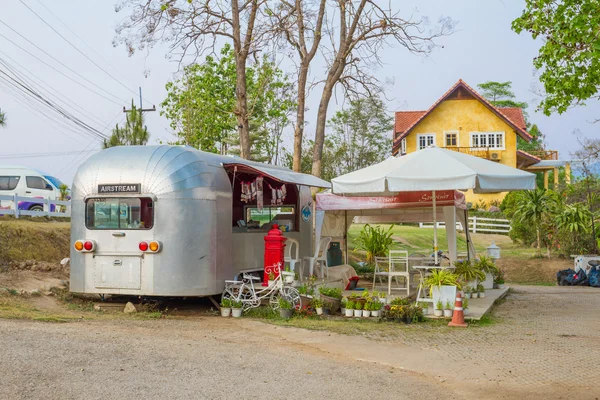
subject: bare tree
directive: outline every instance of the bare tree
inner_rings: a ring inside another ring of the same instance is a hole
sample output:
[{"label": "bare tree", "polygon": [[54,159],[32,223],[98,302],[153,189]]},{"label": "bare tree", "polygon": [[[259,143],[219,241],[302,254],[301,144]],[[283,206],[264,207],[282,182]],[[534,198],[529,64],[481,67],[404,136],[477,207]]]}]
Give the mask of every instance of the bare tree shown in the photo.
[{"label": "bare tree", "polygon": [[325,22],[330,24],[330,48],[321,47],[328,64],[327,75],[323,83],[323,89],[318,110],[313,155],[312,175],[321,176],[321,163],[329,103],[338,83],[342,84],[345,91],[357,93],[361,90],[371,96],[382,89],[382,83],[373,74],[374,69],[381,64],[381,55],[387,51],[392,43],[398,44],[411,53],[428,54],[434,47],[434,39],[451,33],[454,28],[453,20],[441,17],[434,31],[424,32],[428,19],[413,20],[412,16],[406,19],[393,9],[391,0],[386,7],[380,5],[383,1],[373,0],[335,0],[334,8],[337,21],[330,20]]},{"label": "bare tree", "polygon": [[292,170],[301,172],[302,148],[304,130],[308,79],[310,65],[318,51],[322,38],[324,21],[326,13],[327,0],[308,1],[304,0],[281,0],[280,4],[272,14],[277,33],[282,36],[297,54],[299,58],[297,88],[297,109],[295,125]]},{"label": "bare tree", "polygon": [[249,56],[259,50],[270,34],[268,25],[260,22],[267,0],[122,0],[116,7],[117,12],[125,10],[131,11],[129,17],[124,19],[117,29],[117,37],[113,44],[124,44],[130,53],[152,47],[159,42],[168,43],[172,54],[177,54],[181,61],[187,54],[196,58],[208,50],[214,51],[219,38],[232,41],[234,48],[236,67],[236,107],[235,112],[238,124],[241,157],[248,159],[250,155],[249,113],[246,90],[246,65]]}]

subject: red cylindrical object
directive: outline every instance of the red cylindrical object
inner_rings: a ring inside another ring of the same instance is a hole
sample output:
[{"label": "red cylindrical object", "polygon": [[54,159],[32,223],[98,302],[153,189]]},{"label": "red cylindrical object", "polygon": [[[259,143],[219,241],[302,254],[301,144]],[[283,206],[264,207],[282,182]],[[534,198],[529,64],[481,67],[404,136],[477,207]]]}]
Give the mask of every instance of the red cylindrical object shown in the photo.
[{"label": "red cylindrical object", "polygon": [[268,286],[269,274],[272,273],[275,278],[278,277],[280,272],[284,266],[284,251],[286,239],[282,234],[277,224],[275,223],[264,238],[265,242],[264,257],[264,269],[263,286]]}]

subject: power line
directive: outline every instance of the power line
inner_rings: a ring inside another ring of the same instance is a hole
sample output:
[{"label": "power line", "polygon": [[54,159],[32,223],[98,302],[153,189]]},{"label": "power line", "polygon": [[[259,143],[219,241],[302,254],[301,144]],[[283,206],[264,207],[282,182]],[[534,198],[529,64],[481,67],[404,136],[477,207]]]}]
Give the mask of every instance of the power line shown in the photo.
[{"label": "power line", "polygon": [[[17,31],[1,20],[0,19],[0,24],[5,26],[37,49],[45,54],[68,70],[87,82],[99,89],[103,92],[119,100],[119,98],[103,88],[101,86],[97,85],[77,72],[71,68],[67,66],[59,60],[44,50],[28,39]],[[12,40],[11,43],[16,44]]]},{"label": "power line", "polygon": [[[39,0],[36,0],[39,4],[63,26],[75,37],[82,43],[93,53],[114,71],[127,81],[128,79],[119,69],[115,67],[100,54],[91,46],[75,32],[55,14],[54,14],[50,8],[49,8]],[[142,98],[146,101],[152,104],[155,104],[148,99]]]},{"label": "power line", "polygon": [[4,38],[18,48],[31,56],[44,64],[65,77],[75,83],[93,93],[117,105],[121,105],[122,103],[109,98],[98,92],[88,87],[77,81],[68,75],[56,68],[22,47],[7,37],[0,33],[0,37]]},{"label": "power line", "polygon": [[84,53],[76,46],[65,37],[51,25],[46,21],[30,7],[21,0],[21,3],[28,9],[46,25],[51,29],[73,48],[82,55],[93,64],[107,75],[120,85],[130,92],[136,95],[137,93],[116,78]]},{"label": "power line", "polygon": [[[30,71],[13,59],[1,51],[0,50],[0,55],[7,58],[19,67],[18,69],[5,60],[0,57],[0,63],[10,70],[15,76],[19,76],[21,80],[32,79],[37,83],[41,90],[46,92],[47,96],[51,97],[53,93],[62,100],[64,104],[68,105],[78,110],[88,118],[93,120],[100,125],[104,124],[101,120],[74,102],[64,95],[58,90],[36,77],[35,74]],[[24,72],[28,73],[29,77],[25,76]]]},{"label": "power line", "polygon": [[95,152],[99,150],[82,150],[80,151],[71,151],[57,152],[35,153],[16,154],[4,155],[0,155],[0,159],[28,158],[48,157],[61,156],[77,156],[83,153]]}]

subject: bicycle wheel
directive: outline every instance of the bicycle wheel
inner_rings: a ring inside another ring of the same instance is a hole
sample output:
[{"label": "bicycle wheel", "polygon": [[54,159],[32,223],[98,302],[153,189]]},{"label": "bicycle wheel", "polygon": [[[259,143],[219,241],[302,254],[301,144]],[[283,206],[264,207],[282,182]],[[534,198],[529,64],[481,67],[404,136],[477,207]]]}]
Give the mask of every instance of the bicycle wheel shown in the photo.
[{"label": "bicycle wheel", "polygon": [[282,298],[288,301],[292,304],[293,309],[299,310],[301,302],[300,295],[297,289],[293,287],[284,286],[279,290],[273,293],[270,298],[270,305],[273,310],[279,310],[279,299]]}]

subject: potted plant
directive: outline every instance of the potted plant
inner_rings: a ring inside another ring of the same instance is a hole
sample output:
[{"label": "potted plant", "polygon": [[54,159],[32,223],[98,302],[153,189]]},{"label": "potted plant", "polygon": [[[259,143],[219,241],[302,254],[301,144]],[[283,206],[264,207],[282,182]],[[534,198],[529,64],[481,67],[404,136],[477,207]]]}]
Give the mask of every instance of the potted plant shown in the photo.
[{"label": "potted plant", "polygon": [[440,299],[442,302],[450,300],[453,301],[456,297],[456,291],[460,290],[461,286],[458,280],[458,276],[447,269],[434,269],[431,273],[425,280],[425,284],[430,288],[430,296],[436,304]]},{"label": "potted plant", "polygon": [[479,284],[477,288],[478,292],[479,299],[480,298],[484,298],[486,297],[485,292],[484,286],[481,284]]},{"label": "potted plant", "polygon": [[484,288],[493,288],[493,284],[494,276],[498,274],[499,270],[495,263],[493,259],[485,255],[481,255],[475,263],[476,267],[483,272],[484,278],[479,281],[483,284]]},{"label": "potted plant", "polygon": [[282,297],[280,297],[278,301],[280,317],[288,319],[292,317],[293,313],[293,306],[291,302],[286,299]]},{"label": "potted plant", "polygon": [[472,289],[471,286],[465,286],[463,290],[464,298],[470,298],[471,296]]},{"label": "potted plant", "polygon": [[359,302],[355,302],[354,305],[354,317],[361,317],[363,312],[362,307],[363,309],[363,305]]},{"label": "potted plant", "polygon": [[341,302],[342,296],[342,290],[339,288],[333,288],[325,286],[319,287],[320,298],[325,302],[329,302],[331,305],[331,313],[335,313],[339,310]]},{"label": "potted plant", "polygon": [[444,317],[449,318],[451,318],[453,314],[453,307],[451,303],[451,302],[447,301],[445,306],[444,309],[443,314],[444,312]]},{"label": "potted plant", "polygon": [[494,286],[498,288],[499,289],[504,289],[505,278],[504,275],[504,270],[500,269],[498,269],[498,271],[494,278]]},{"label": "potted plant", "polygon": [[441,317],[443,314],[443,304],[441,300],[438,300],[434,308],[434,316],[439,317]]},{"label": "potted plant", "polygon": [[311,305],[319,316],[323,314],[323,301],[319,299],[315,298],[313,299],[312,300]]},{"label": "potted plant", "polygon": [[468,298],[464,298],[462,301],[463,311],[464,316],[467,316],[469,312],[468,306],[469,304],[469,300]]},{"label": "potted plant", "polygon": [[454,272],[458,277],[461,281],[467,284],[477,285],[481,281],[485,280],[486,276],[484,272],[478,267],[478,264],[474,264],[469,260],[461,260],[454,263],[455,268]]},{"label": "potted plant", "polygon": [[323,315],[330,315],[331,313],[332,306],[330,302],[326,301],[323,301]]},{"label": "potted plant", "polygon": [[381,310],[383,306],[382,302],[376,301],[372,303],[371,304],[371,316],[374,317],[380,317]]},{"label": "potted plant", "polygon": [[429,304],[430,303],[424,302],[419,302],[418,305],[422,310],[423,315],[427,315],[428,314]]},{"label": "potted plant", "polygon": [[221,305],[221,316],[224,317],[229,317],[231,313],[231,300],[227,298],[222,298]]},{"label": "potted plant", "polygon": [[292,284],[293,283],[295,278],[289,266],[286,266],[284,270],[285,274],[282,274],[283,281],[288,284]]},{"label": "potted plant", "polygon": [[352,317],[354,314],[354,302],[350,300],[349,300],[346,305],[345,316],[348,317]]},{"label": "potted plant", "polygon": [[475,299],[478,298],[478,294],[477,287],[474,287],[472,290],[471,294],[471,298]]},{"label": "potted plant", "polygon": [[232,301],[231,305],[232,307],[232,316],[236,318],[238,318],[242,316],[243,308],[243,303],[240,301]]},{"label": "potted plant", "polygon": [[340,306],[342,315],[345,315],[346,306],[348,301],[349,300],[345,297],[341,299],[341,304]]},{"label": "potted plant", "polygon": [[304,309],[310,306],[314,295],[314,287],[312,281],[312,277],[310,283],[303,283],[299,288],[298,286],[298,291],[300,295],[300,309]]},{"label": "potted plant", "polygon": [[367,317],[367,318],[371,316],[371,304],[373,304],[369,301],[367,301],[364,306],[363,313],[362,317]]}]

